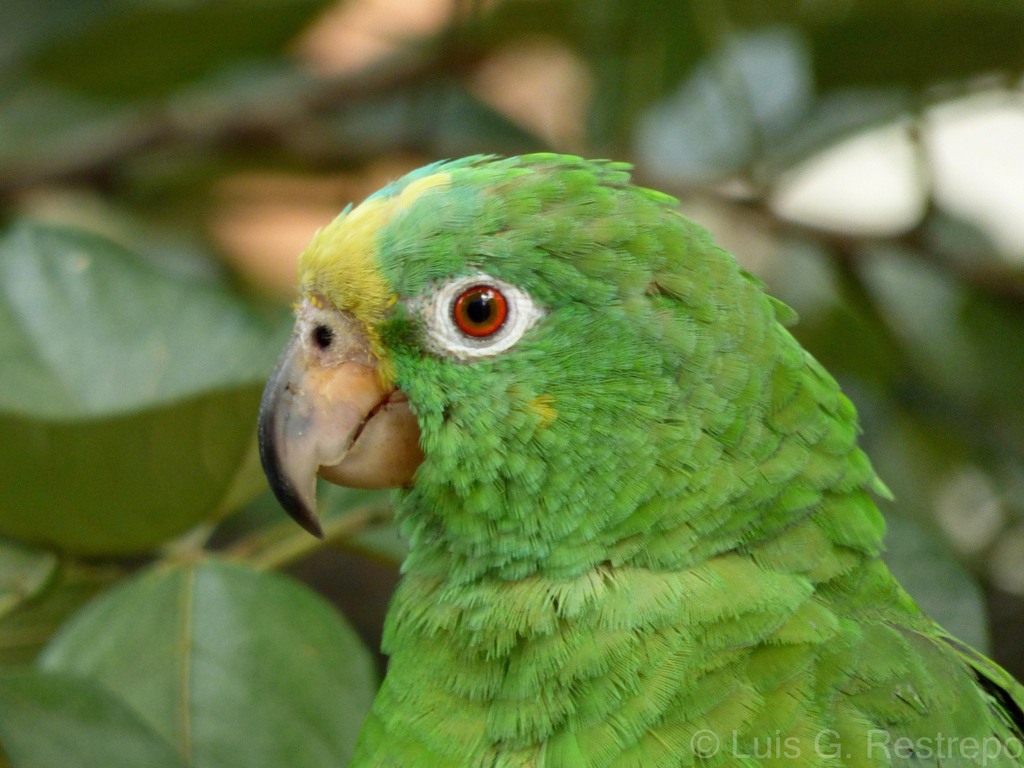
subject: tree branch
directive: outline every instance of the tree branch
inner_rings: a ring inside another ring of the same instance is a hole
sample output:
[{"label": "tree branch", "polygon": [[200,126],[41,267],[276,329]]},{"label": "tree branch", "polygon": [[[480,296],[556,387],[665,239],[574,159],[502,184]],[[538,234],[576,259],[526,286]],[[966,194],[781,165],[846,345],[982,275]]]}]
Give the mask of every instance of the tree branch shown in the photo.
[{"label": "tree branch", "polygon": [[290,521],[281,523],[248,536],[235,544],[224,552],[226,559],[244,562],[252,567],[263,570],[276,570],[298,561],[323,547],[350,539],[367,529],[388,522],[392,516],[392,511],[385,507],[361,507],[341,515],[329,517],[323,523],[324,535],[323,540],[313,537]]},{"label": "tree branch", "polygon": [[[209,115],[201,116],[174,108],[173,100],[178,94],[141,110],[141,114],[116,142],[60,165],[32,168],[7,174],[0,181],[0,196],[7,196],[34,186],[59,183],[103,182],[116,177],[119,168],[133,157],[165,149],[196,149],[244,144],[251,148],[289,148],[295,145],[297,137],[310,135],[325,113],[363,104],[381,96],[428,83],[440,77],[461,75],[474,68],[484,57],[484,52],[464,45],[452,30],[423,45],[405,49],[354,74],[301,80],[301,73],[297,73],[296,86],[279,95],[273,105],[263,102],[254,106],[249,94],[238,98],[238,103],[222,102]],[[136,105],[126,105],[125,109],[137,109]]]}]

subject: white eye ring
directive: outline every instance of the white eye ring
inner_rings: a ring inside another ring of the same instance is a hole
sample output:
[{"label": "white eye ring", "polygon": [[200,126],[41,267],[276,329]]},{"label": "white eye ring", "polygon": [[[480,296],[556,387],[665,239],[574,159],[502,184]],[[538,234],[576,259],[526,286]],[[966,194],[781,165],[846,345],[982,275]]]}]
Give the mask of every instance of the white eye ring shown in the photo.
[{"label": "white eye ring", "polygon": [[[425,325],[428,347],[435,353],[462,360],[481,358],[498,354],[512,347],[544,313],[526,292],[506,282],[486,274],[480,273],[458,277],[443,284],[417,307]],[[478,286],[494,289],[504,300],[505,318],[495,330],[485,335],[475,336],[463,331],[456,320],[456,303],[465,291]]]}]

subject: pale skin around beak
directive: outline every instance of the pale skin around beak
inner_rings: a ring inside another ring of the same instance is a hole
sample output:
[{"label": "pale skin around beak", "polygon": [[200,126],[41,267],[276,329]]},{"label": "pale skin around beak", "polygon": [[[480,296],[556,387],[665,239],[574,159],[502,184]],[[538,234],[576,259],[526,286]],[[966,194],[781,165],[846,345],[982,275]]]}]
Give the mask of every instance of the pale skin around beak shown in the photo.
[{"label": "pale skin around beak", "polygon": [[261,460],[270,485],[281,505],[301,526],[314,535],[322,536],[322,529],[316,514],[316,474],[334,483],[359,488],[393,488],[409,484],[423,457],[419,444],[419,427],[404,392],[383,383],[366,339],[349,317],[332,308],[325,308],[306,302],[300,308],[294,333],[265,386],[259,414],[259,443]]}]

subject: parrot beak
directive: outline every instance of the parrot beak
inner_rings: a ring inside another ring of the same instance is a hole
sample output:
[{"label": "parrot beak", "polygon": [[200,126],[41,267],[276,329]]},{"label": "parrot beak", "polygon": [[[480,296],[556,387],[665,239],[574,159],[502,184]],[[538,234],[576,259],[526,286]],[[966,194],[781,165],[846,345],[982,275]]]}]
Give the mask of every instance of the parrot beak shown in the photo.
[{"label": "parrot beak", "polygon": [[419,446],[419,427],[404,392],[383,384],[368,343],[352,321],[337,311],[312,308],[308,303],[301,308],[295,331],[266,384],[260,407],[258,432],[260,456],[265,473],[277,500],[302,528],[321,538],[323,531],[316,514],[316,474],[334,483],[359,488],[387,488],[407,485],[424,457]]}]

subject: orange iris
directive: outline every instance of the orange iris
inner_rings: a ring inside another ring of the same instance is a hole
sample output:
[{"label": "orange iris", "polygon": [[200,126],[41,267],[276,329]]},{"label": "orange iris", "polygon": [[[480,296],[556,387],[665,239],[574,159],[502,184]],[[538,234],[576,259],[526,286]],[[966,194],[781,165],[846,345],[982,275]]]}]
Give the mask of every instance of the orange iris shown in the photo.
[{"label": "orange iris", "polygon": [[460,330],[468,336],[479,338],[490,336],[499,330],[506,320],[508,313],[508,306],[504,294],[491,286],[482,284],[472,286],[466,289],[456,298],[453,308],[453,317]]}]

